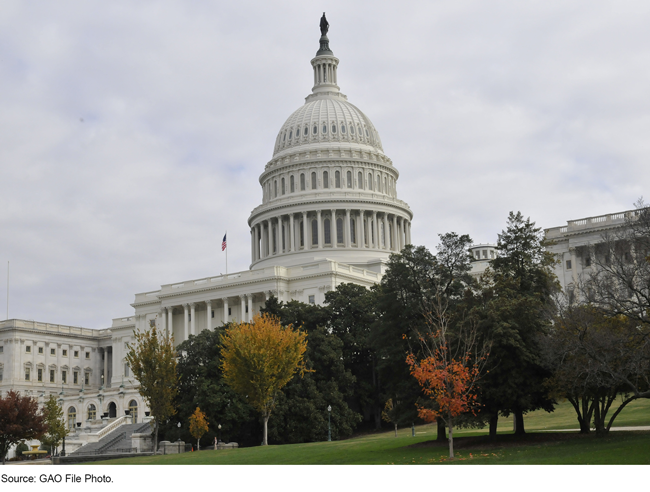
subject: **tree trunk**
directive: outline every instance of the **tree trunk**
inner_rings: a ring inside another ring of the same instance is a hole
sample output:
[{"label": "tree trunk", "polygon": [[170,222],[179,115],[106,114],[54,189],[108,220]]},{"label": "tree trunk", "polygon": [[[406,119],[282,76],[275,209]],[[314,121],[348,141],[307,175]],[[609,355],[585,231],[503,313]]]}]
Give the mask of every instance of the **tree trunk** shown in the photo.
[{"label": "tree trunk", "polygon": [[453,421],[450,415],[449,420],[449,457],[450,459],[454,459],[453,435]]},{"label": "tree trunk", "polygon": [[263,437],[263,441],[262,445],[266,446],[267,444],[268,446],[268,438],[267,440],[268,432],[268,422],[269,416],[265,415],[263,419],[264,421]]},{"label": "tree trunk", "polygon": [[154,422],[154,445],[153,450],[154,448],[154,453],[157,453],[158,449],[158,429],[159,427],[157,419]]},{"label": "tree trunk", "polygon": [[200,451],[200,439],[197,439],[197,451]]},{"label": "tree trunk", "polygon": [[516,410],[512,413],[514,414],[515,430],[515,435],[524,435],[525,433],[523,414],[524,413],[520,410]]},{"label": "tree trunk", "polygon": [[439,418],[437,420],[437,441],[443,441],[447,439],[446,436],[446,426],[443,420]]},{"label": "tree trunk", "polygon": [[397,437],[397,429],[398,427],[396,423],[394,425],[395,433],[395,437]]},{"label": "tree trunk", "polygon": [[594,410],[594,425],[596,432],[596,437],[603,437],[606,435],[606,431],[604,423],[605,415],[601,410],[601,407],[599,399],[596,402]]},{"label": "tree trunk", "polygon": [[490,417],[489,422],[489,436],[491,440],[495,439],[497,435],[498,413],[497,411],[495,414]]}]

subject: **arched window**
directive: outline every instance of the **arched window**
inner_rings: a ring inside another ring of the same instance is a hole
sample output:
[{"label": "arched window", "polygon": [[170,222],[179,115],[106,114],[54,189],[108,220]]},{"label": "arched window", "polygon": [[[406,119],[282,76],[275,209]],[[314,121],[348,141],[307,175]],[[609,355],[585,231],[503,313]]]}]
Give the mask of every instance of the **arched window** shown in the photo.
[{"label": "arched window", "polygon": [[303,247],[304,247],[304,222],[302,221],[301,220],[299,230],[300,228],[300,246]]},{"label": "arched window", "polygon": [[277,197],[278,191],[278,186],[277,181],[278,180],[274,181],[274,197]]},{"label": "arched window", "polygon": [[346,133],[346,127],[343,123],[341,126],[341,133],[344,134]]},{"label": "arched window", "polygon": [[114,402],[110,402],[108,406],[108,417],[111,418],[116,418],[117,416],[117,408],[115,403]]},{"label": "arched window", "polygon": [[72,406],[68,410],[68,429],[73,430],[76,428],[76,408]]},{"label": "arched window", "polygon": [[96,409],[95,405],[91,403],[88,407],[88,415],[87,419],[90,420],[95,420],[96,418]]},{"label": "arched window", "polygon": [[331,243],[330,219],[324,219],[324,243],[327,244],[331,244]]},{"label": "arched window", "polygon": [[318,131],[317,125],[314,125],[313,128],[313,134],[316,135]]},{"label": "arched window", "polygon": [[283,135],[283,142],[286,141],[286,131]]},{"label": "arched window", "polygon": [[381,192],[381,180],[380,176],[377,176],[377,185],[376,190],[377,192]]},{"label": "arched window", "polygon": [[317,177],[315,172],[312,172],[311,175],[311,189],[316,189],[317,187]]},{"label": "arched window", "polygon": [[305,191],[305,185],[306,187],[305,181],[305,177],[304,173],[301,173],[300,178],[300,189],[301,191]]},{"label": "arched window", "polygon": [[323,134],[327,134],[327,125],[325,124],[323,124],[322,128],[322,132]]},{"label": "arched window", "polygon": [[331,129],[332,133],[332,134],[336,134],[337,130],[337,128],[335,124],[333,124]]},{"label": "arched window", "polygon": [[352,188],[352,173],[351,171],[347,171],[347,188]]},{"label": "arched window", "polygon": [[305,136],[303,137],[307,137],[309,133],[308,131],[308,127],[306,126],[304,129],[303,135]]},{"label": "arched window", "polygon": [[283,196],[285,193],[285,178],[282,178],[281,181],[281,192]]},{"label": "arched window", "polygon": [[335,187],[337,188],[341,188],[341,184],[340,173],[339,171],[335,171]]},{"label": "arched window", "polygon": [[350,223],[350,236],[351,242],[352,244],[356,244],[356,223],[355,219],[351,218]]},{"label": "arched window", "polygon": [[136,400],[132,400],[129,402],[129,406],[130,414],[133,418],[132,424],[133,423],[137,423],[138,411],[138,405]]},{"label": "arched window", "polygon": [[292,194],[295,190],[294,179],[294,175],[290,176],[290,191]]},{"label": "arched window", "polygon": [[323,187],[325,188],[329,188],[329,175],[327,171],[324,171],[323,174]]},{"label": "arched window", "polygon": [[317,220],[312,220],[311,224],[312,228],[312,246],[317,246],[318,244],[318,224]]},{"label": "arched window", "polygon": [[344,242],[343,233],[343,222],[342,218],[338,218],[336,221],[337,235],[337,244],[340,244]]},{"label": "arched window", "polygon": [[353,125],[350,125],[350,132],[353,136],[355,134],[355,130]]},{"label": "arched window", "polygon": [[296,131],[296,137],[298,138],[300,135],[300,128],[297,128]]},{"label": "arched window", "polygon": [[293,131],[290,131],[289,135],[289,139],[291,140],[293,135]]},{"label": "arched window", "polygon": [[363,183],[363,177],[362,172],[358,172],[358,187],[359,189],[363,189],[364,188]]},{"label": "arched window", "polygon": [[368,175],[368,186],[371,191],[373,188],[373,180],[372,175],[370,172]]}]

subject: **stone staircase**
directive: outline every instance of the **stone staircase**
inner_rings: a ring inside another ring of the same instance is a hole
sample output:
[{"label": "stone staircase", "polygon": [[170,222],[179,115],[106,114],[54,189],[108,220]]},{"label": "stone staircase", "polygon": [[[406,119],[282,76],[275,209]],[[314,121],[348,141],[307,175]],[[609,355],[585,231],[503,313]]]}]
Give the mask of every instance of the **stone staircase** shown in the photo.
[{"label": "stone staircase", "polygon": [[145,433],[150,431],[151,427],[149,423],[139,423],[135,424],[127,424],[121,425],[106,435],[96,442],[89,443],[84,445],[70,454],[69,456],[96,455],[122,453],[131,453],[136,451],[132,447],[131,436],[135,433]]}]

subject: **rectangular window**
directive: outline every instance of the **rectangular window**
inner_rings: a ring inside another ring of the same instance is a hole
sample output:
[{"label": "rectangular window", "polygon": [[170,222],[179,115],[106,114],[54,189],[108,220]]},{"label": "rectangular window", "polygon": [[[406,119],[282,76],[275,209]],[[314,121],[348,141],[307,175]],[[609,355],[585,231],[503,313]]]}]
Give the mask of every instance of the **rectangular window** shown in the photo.
[{"label": "rectangular window", "polygon": [[567,270],[571,270],[572,269],[572,265],[571,260],[566,260],[566,268]]},{"label": "rectangular window", "polygon": [[129,367],[128,363],[125,363],[124,366],[124,375],[125,377],[129,377]]},{"label": "rectangular window", "polygon": [[188,313],[188,321],[191,321],[191,313]]},{"label": "rectangular window", "polygon": [[79,357],[79,351],[74,351],[74,357],[77,358]]},{"label": "rectangular window", "polygon": [[3,346],[0,346],[0,353],[3,353]]},{"label": "rectangular window", "polygon": [[63,357],[67,357],[68,353],[68,350],[67,349],[63,349],[62,351],[62,355]]},{"label": "rectangular window", "polygon": [[4,381],[3,380],[3,370],[4,369],[0,368],[0,382]]},{"label": "rectangular window", "polygon": [[56,350],[53,348],[51,348],[50,351],[51,356],[55,356],[56,354]]},{"label": "rectangular window", "polygon": [[43,380],[43,369],[39,368],[38,370],[37,368],[37,378],[38,382],[42,382]]},{"label": "rectangular window", "polygon": [[78,373],[76,370],[73,374],[73,384],[78,384]]},{"label": "rectangular window", "polygon": [[90,352],[85,352],[85,357],[86,359],[90,359]]},{"label": "rectangular window", "polygon": [[55,382],[55,372],[54,370],[50,370],[50,382],[53,383]]},{"label": "rectangular window", "polygon": [[61,375],[62,383],[67,384],[67,372],[64,370],[63,369]]},{"label": "rectangular window", "polygon": [[214,310],[211,310],[211,318],[214,318]]},{"label": "rectangular window", "polygon": [[42,347],[38,347],[38,354],[43,354],[44,352],[44,348]]},{"label": "rectangular window", "polygon": [[487,251],[488,250],[482,250],[484,260],[485,259],[487,259],[488,258]]},{"label": "rectangular window", "polygon": [[26,346],[25,349],[26,353],[31,353],[31,346]]},{"label": "rectangular window", "polygon": [[315,295],[309,295],[308,300],[309,304],[315,304]]},{"label": "rectangular window", "polygon": [[30,381],[30,368],[25,368],[25,381]]},{"label": "rectangular window", "polygon": [[590,267],[591,265],[591,259],[588,255],[585,259],[585,265],[586,267]]},{"label": "rectangular window", "polygon": [[231,309],[229,306],[228,311],[228,315],[229,315],[233,314],[231,313]]},{"label": "rectangular window", "polygon": [[85,385],[89,385],[90,377],[90,373],[86,372],[84,376],[84,383]]}]

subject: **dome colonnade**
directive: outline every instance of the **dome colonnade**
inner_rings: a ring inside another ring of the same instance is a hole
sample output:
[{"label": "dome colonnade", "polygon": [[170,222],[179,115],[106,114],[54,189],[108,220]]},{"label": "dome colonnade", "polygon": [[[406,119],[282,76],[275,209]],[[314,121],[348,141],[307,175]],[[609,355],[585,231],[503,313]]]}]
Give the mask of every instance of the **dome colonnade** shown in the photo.
[{"label": "dome colonnade", "polygon": [[251,238],[251,268],[255,269],[277,264],[288,266],[300,264],[322,256],[353,265],[368,265],[387,260],[390,253],[399,251],[410,242],[412,213],[407,204],[397,198],[397,180],[400,174],[384,153],[379,135],[369,118],[341,93],[338,86],[338,60],[330,50],[328,37],[324,33],[320,40],[320,49],[311,63],[314,74],[314,85],[304,104],[287,119],[277,135],[273,157],[260,177],[262,204],[253,210],[249,219]]}]

